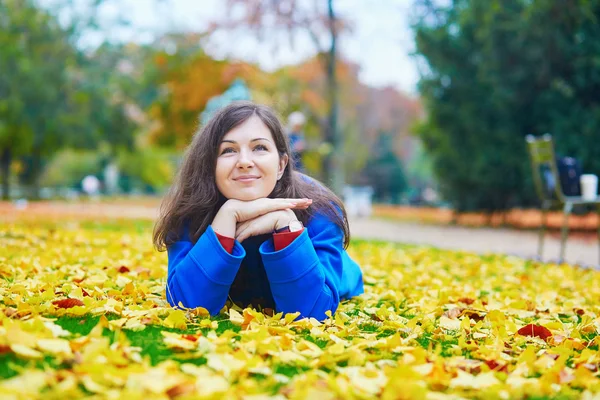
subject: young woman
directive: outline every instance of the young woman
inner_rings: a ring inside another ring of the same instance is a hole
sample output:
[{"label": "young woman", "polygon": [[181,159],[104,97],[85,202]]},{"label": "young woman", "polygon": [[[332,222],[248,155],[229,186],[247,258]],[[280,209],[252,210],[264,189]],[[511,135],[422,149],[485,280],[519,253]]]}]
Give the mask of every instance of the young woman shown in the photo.
[{"label": "young woman", "polygon": [[269,107],[246,102],[236,102],[219,111],[193,139],[174,184],[161,206],[161,215],[154,230],[154,242],[159,250],[168,249],[168,272],[166,298],[172,306],[180,304],[187,308],[204,307],[213,315],[218,314],[228,299],[243,307],[250,305],[260,308],[270,308],[283,313],[300,312],[302,316],[324,319],[326,310],[335,312],[340,301],[363,293],[362,271],[345,251],[349,241],[349,229],[343,204],[333,193],[316,181],[294,170],[289,161],[290,150],[280,122]]}]

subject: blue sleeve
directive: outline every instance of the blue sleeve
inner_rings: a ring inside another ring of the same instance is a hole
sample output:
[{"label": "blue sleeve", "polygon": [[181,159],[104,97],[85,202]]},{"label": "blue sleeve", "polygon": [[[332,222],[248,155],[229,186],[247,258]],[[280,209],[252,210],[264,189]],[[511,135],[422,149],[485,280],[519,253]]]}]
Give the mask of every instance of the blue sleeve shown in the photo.
[{"label": "blue sleeve", "polygon": [[313,317],[320,320],[326,319],[325,311],[330,310],[333,314],[337,310],[340,300],[363,292],[362,274],[357,264],[348,256],[343,247],[343,230],[329,219],[321,215],[317,215],[311,220],[307,229],[289,245],[280,251],[275,251],[271,239],[262,244],[260,251],[273,296],[278,312],[290,313],[299,311],[302,317]]},{"label": "blue sleeve", "polygon": [[236,241],[231,255],[221,246],[216,235],[210,225],[194,245],[187,236],[168,247],[168,272],[166,292],[167,301],[174,307],[180,302],[187,308],[204,307],[213,315],[218,314],[226,302],[229,291],[245,255],[245,249]]}]

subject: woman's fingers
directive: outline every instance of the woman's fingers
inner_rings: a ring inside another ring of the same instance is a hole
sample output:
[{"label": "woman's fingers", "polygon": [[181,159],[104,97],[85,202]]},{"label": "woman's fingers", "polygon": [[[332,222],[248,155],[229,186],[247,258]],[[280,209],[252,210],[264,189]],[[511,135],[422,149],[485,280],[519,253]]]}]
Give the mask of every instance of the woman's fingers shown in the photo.
[{"label": "woman's fingers", "polygon": [[307,209],[312,203],[312,199],[277,199],[263,198],[247,202],[243,205],[243,209],[238,214],[238,222],[243,222],[271,212],[287,209]]},{"label": "woman's fingers", "polygon": [[236,240],[241,243],[242,242],[248,237],[251,236],[247,229],[241,231],[239,232],[240,233],[236,232]]},{"label": "woman's fingers", "polygon": [[248,222],[243,222],[245,223],[240,224],[236,227],[235,238],[239,241],[241,236],[240,236],[248,227]]}]

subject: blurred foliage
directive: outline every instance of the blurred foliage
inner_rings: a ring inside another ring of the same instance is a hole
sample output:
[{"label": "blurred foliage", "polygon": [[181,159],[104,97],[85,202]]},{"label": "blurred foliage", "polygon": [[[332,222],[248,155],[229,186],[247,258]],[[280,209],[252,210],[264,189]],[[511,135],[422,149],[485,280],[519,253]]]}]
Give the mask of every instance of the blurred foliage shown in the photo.
[{"label": "blurred foliage", "polygon": [[234,74],[227,74],[228,63],[224,61],[217,61],[205,54],[200,46],[198,35],[194,34],[174,34],[165,37],[149,63],[159,69],[157,84],[161,86],[161,91],[149,108],[149,115],[157,121],[150,134],[150,142],[165,147],[186,148],[199,125],[200,113],[205,107],[208,100],[224,91],[235,78]]},{"label": "blurred foliage", "polygon": [[406,191],[408,186],[406,177],[401,163],[398,157],[394,154],[392,145],[393,137],[390,133],[381,132],[364,172],[368,179],[372,184],[374,191],[374,201],[381,202],[399,204],[402,194]]},{"label": "blurred foliage", "polygon": [[[410,158],[413,146],[407,128],[420,116],[420,102],[390,88],[376,89],[362,84],[358,78],[359,66],[341,58],[336,63],[335,76],[339,93],[338,131],[342,132],[340,146],[331,146],[329,130],[331,114],[328,82],[331,72],[325,67],[327,56],[322,49],[314,58],[270,72],[261,70],[257,65],[229,60],[217,60],[206,54],[203,48],[205,33],[187,32],[165,33],[148,44],[104,42],[92,47],[81,46],[81,39],[86,31],[102,34],[97,18],[97,11],[107,0],[95,0],[87,7],[78,7],[75,0],[52,2],[42,5],[34,0],[0,0],[0,70],[4,71],[0,77],[0,178],[3,196],[9,196],[9,182],[20,182],[29,197],[36,198],[41,185],[78,187],[83,177],[91,173],[102,180],[105,166],[112,163],[120,168],[121,190],[139,189],[161,191],[169,184],[182,152],[198,129],[200,113],[205,109],[208,100],[226,90],[235,79],[242,79],[250,90],[254,101],[272,106],[280,115],[285,126],[290,112],[301,111],[308,117],[305,131],[308,147],[304,155],[304,162],[310,174],[325,180],[325,160],[332,154],[340,155],[349,184],[367,184],[361,174],[381,130],[392,132],[392,153],[404,159]],[[374,180],[388,179],[373,175]]]},{"label": "blurred foliage", "polygon": [[[129,191],[135,189],[146,192],[162,192],[170,183],[174,175],[178,157],[170,151],[154,148],[150,148],[143,151],[130,152],[121,150],[114,158],[120,173],[119,187],[121,191]],[[65,149],[56,154],[49,163],[42,176],[44,186],[57,188],[62,187],[78,188],[83,178],[88,175],[94,175],[103,181],[104,176],[104,169],[108,159],[101,151]]]},{"label": "blurred foliage", "polygon": [[102,170],[102,163],[101,156],[98,152],[92,151],[77,151],[70,149],[66,149],[57,153],[53,159],[49,163],[42,176],[44,185],[52,187],[75,187],[80,184],[81,180],[88,175],[100,175]]},{"label": "blurred foliage", "polygon": [[155,148],[151,148],[141,151],[132,153],[128,152],[121,152],[118,159],[118,164],[123,175],[128,177],[130,186],[142,185],[145,190],[149,189],[156,192],[164,191],[171,182],[175,174],[177,156],[171,152]]},{"label": "blurred foliage", "polygon": [[420,90],[429,116],[417,131],[431,157],[443,196],[459,210],[501,210],[531,203],[535,200],[524,137],[528,134],[553,133],[558,153],[573,156],[581,160],[586,172],[600,174],[600,147],[597,140],[600,129],[600,62],[598,56],[600,52],[600,0],[574,0],[569,2],[514,0],[456,0],[446,7],[427,0],[417,0],[417,17],[414,27],[418,52],[427,64],[420,83]]},{"label": "blurred foliage", "polygon": [[0,78],[0,148],[3,185],[3,195],[7,198],[9,193],[8,180],[12,159],[22,157],[21,182],[31,188],[30,197],[38,197],[40,175],[50,156],[60,149],[66,147],[95,148],[101,141],[116,149],[122,147],[133,148],[134,124],[126,114],[125,106],[127,98],[122,96],[124,84],[117,72],[118,52],[107,46],[99,48],[95,53],[88,54],[74,46],[82,31],[82,21],[75,19],[68,23],[59,23],[58,16],[63,9],[60,5],[50,10],[39,7],[34,0],[0,0],[0,25],[3,33],[0,37],[0,68],[3,72]]},{"label": "blurred foliage", "polygon": [[0,0],[0,72],[0,151],[3,156],[1,165],[5,196],[8,189],[8,174],[12,158],[25,154],[29,154],[29,176],[35,178],[41,170],[41,157],[59,148],[74,135],[73,116],[79,112],[81,100],[71,89],[77,84],[77,53],[70,39],[71,32],[61,27],[52,15],[36,7],[32,0]]}]

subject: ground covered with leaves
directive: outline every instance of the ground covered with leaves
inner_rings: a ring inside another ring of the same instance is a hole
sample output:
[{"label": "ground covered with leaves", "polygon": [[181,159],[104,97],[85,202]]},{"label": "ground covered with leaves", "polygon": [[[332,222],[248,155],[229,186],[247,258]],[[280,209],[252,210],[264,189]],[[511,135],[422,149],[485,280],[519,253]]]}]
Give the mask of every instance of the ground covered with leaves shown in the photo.
[{"label": "ground covered with leaves", "polygon": [[366,294],[341,304],[337,313],[327,320],[295,319],[296,315],[268,315],[249,309],[224,310],[220,316],[211,319],[203,309],[172,310],[165,301],[166,255],[152,250],[150,222],[124,221],[87,222],[72,220],[38,221],[0,224],[0,398],[120,398],[343,399],[380,397],[386,399],[499,398],[595,398],[600,391],[599,367],[600,297],[600,273],[565,265],[547,265],[511,257],[479,255],[373,242],[353,242],[349,251],[364,269]]}]

